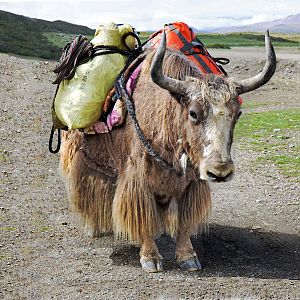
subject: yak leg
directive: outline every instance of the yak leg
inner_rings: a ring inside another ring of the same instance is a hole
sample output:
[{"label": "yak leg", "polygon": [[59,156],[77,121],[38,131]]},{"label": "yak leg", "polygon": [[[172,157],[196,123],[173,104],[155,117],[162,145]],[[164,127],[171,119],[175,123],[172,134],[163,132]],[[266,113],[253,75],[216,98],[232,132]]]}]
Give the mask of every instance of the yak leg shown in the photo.
[{"label": "yak leg", "polygon": [[176,242],[176,260],[180,268],[184,270],[191,271],[197,271],[201,269],[201,265],[198,259],[197,255],[194,251],[190,238],[190,229],[186,228],[181,228],[178,233],[177,235]]},{"label": "yak leg", "polygon": [[116,192],[113,202],[113,213],[112,211],[114,231],[117,237],[125,237],[130,241],[136,241],[140,242],[142,246],[141,251],[141,263],[144,270],[148,272],[157,272],[162,270],[161,256],[159,254],[154,238],[160,234],[162,230],[161,218],[157,206],[154,195],[151,191],[146,179],[147,177],[145,173],[146,167],[145,158],[137,156],[134,162],[129,157],[126,168],[118,177]]},{"label": "yak leg", "polygon": [[185,270],[192,271],[196,271],[201,269],[201,266],[192,245],[190,238],[191,234],[197,234],[202,225],[205,224],[210,210],[211,202],[210,190],[208,185],[209,184],[203,181],[195,181],[188,186],[183,197],[178,203],[179,213],[178,228],[176,238],[176,259],[180,267]]},{"label": "yak leg", "polygon": [[147,237],[143,237],[142,245],[140,253],[140,262],[142,267],[146,272],[151,273],[159,272],[163,271],[162,256],[160,255],[156,244],[154,238]]}]

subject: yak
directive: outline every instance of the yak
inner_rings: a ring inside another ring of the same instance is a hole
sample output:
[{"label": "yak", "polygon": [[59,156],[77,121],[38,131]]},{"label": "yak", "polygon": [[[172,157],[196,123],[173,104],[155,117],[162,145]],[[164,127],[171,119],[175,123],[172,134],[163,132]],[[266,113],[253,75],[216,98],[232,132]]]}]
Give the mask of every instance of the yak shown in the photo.
[{"label": "yak", "polygon": [[166,49],[166,37],[163,35],[158,49],[146,50],[139,77],[132,95],[133,118],[128,113],[124,125],[114,129],[108,134],[87,135],[78,130],[64,132],[60,160],[60,168],[64,178],[71,208],[80,216],[86,230],[91,236],[98,236],[104,233],[114,233],[116,238],[122,238],[140,243],[140,263],[145,272],[158,272],[163,270],[163,259],[158,250],[155,240],[163,233],[170,235],[176,242],[175,258],[180,268],[189,271],[201,270],[201,265],[193,248],[190,238],[200,232],[207,221],[211,205],[209,182],[226,182],[234,178],[235,168],[230,154],[234,128],[241,112],[241,105],[238,98],[240,94],[255,90],[269,81],[276,69],[276,57],[268,31],[265,36],[266,53],[267,57],[263,70],[257,75],[249,79],[235,80],[229,77],[211,74],[203,75],[196,66],[184,55],[179,52]]}]

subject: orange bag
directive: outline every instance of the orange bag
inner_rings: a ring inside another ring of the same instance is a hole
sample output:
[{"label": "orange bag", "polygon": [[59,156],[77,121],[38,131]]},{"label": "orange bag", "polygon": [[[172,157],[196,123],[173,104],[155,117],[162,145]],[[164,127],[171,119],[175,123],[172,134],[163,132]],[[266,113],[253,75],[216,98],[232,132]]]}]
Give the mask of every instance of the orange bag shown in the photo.
[{"label": "orange bag", "polygon": [[[197,65],[202,74],[212,73],[218,75],[227,75],[226,71],[224,70],[222,66],[216,63],[225,64],[229,63],[229,60],[225,58],[213,58],[209,53],[202,42],[198,39],[192,29],[186,24],[182,22],[173,22],[175,23],[166,24],[163,29],[156,32],[152,34],[149,38],[149,46],[152,47],[157,48],[160,42],[162,32],[165,31],[166,37],[167,47],[170,48],[181,51],[183,53],[192,61]],[[243,100],[239,97],[240,104]]]}]

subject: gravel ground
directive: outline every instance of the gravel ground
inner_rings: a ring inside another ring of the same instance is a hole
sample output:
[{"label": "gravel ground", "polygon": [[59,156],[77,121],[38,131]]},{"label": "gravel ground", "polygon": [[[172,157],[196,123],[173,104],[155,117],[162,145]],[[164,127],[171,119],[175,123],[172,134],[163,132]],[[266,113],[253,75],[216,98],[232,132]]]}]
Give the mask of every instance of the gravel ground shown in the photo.
[{"label": "gravel ground", "polygon": [[[212,185],[213,205],[209,232],[193,240],[196,251],[201,258],[203,268],[202,272],[190,273],[181,271],[176,267],[174,259],[174,242],[165,235],[157,241],[165,260],[165,272],[158,274],[145,274],[139,266],[138,248],[122,242],[114,242],[111,236],[94,239],[84,236],[69,210],[65,190],[57,170],[59,157],[48,152],[48,140],[50,128],[50,107],[54,91],[52,70],[55,62],[28,60],[2,54],[0,58],[0,134],[0,299],[300,299],[300,245],[299,182],[283,176],[274,165],[254,166],[253,162],[258,154],[239,149],[238,144],[234,144],[233,155],[237,168],[236,178],[231,183]],[[300,52],[290,53],[280,50],[277,73],[269,84],[256,91],[244,96],[244,101],[269,101],[275,103],[254,110],[282,109],[299,107],[300,87]],[[263,67],[263,52],[252,50],[238,49],[222,53],[233,61],[226,69],[229,73],[241,78],[254,74]]]}]

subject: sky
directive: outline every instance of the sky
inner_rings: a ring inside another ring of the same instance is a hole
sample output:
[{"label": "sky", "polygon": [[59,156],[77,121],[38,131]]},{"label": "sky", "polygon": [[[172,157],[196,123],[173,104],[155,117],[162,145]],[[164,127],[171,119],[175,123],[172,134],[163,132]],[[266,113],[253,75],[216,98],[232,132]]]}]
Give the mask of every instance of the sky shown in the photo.
[{"label": "sky", "polygon": [[139,31],[150,30],[158,30],[166,23],[177,21],[182,21],[186,23],[190,26],[202,30],[211,29],[226,26],[246,25],[260,22],[269,21],[295,14],[300,13],[300,0],[218,0],[137,0],[83,1],[17,1],[13,0],[4,2],[0,0],[0,9],[34,18],[44,19],[49,21],[60,20],[95,28],[99,25],[107,22],[124,23],[129,23]]}]

